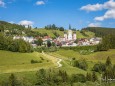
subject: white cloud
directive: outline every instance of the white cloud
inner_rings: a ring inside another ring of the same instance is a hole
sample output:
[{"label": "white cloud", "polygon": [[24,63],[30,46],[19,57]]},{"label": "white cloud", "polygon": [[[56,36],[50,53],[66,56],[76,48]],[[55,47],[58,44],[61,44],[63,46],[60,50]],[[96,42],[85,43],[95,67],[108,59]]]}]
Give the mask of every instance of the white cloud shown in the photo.
[{"label": "white cloud", "polygon": [[9,23],[14,24],[15,22],[14,21],[10,21]]},{"label": "white cloud", "polygon": [[109,0],[109,1],[104,3],[103,6],[104,9],[115,9],[115,0]]},{"label": "white cloud", "polygon": [[43,1],[38,1],[37,0],[36,5],[44,5],[46,3]]},{"label": "white cloud", "polygon": [[98,3],[94,5],[89,4],[85,6],[83,6],[79,9],[84,10],[85,10],[89,12],[89,11],[93,11],[102,10],[103,8],[102,4],[98,4]]},{"label": "white cloud", "polygon": [[106,19],[115,19],[115,9],[111,9],[113,10],[108,10],[104,15],[99,17],[95,17],[94,20],[101,21],[105,20]]},{"label": "white cloud", "polygon": [[0,0],[0,7],[5,7],[5,2],[2,1],[4,0]]},{"label": "white cloud", "polygon": [[83,10],[88,11],[96,11],[103,10],[107,10],[103,16],[99,16],[94,18],[94,20],[101,21],[105,20],[106,19],[115,19],[115,0],[108,0],[108,1],[102,4],[97,4],[91,5],[91,4],[84,6],[83,6],[79,9]]},{"label": "white cloud", "polygon": [[26,20],[23,20],[18,23],[21,25],[23,25],[27,27],[29,24],[29,26],[33,26],[34,22]]},{"label": "white cloud", "polygon": [[102,25],[99,23],[91,23],[87,26],[90,27],[100,27]]},{"label": "white cloud", "polygon": [[104,9],[115,9],[115,0],[110,0],[102,4],[96,3],[98,4],[92,4],[94,5],[89,4],[85,6],[83,6],[80,8],[81,10],[90,11],[96,11]]}]

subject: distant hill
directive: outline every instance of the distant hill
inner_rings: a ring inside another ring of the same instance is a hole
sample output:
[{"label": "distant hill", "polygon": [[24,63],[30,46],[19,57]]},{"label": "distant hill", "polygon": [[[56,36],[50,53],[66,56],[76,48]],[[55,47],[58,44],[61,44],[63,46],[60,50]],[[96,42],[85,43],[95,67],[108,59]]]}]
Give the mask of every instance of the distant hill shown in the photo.
[{"label": "distant hill", "polygon": [[[40,28],[36,28],[32,29],[31,27],[27,28],[24,27],[24,26],[16,24],[14,24],[4,21],[0,21],[0,32],[5,32],[3,31],[8,30],[10,31],[6,33],[12,35],[22,35],[26,36],[24,35],[31,36],[35,36],[33,37],[40,36],[47,36],[47,35],[54,38],[58,36],[62,36],[63,38],[64,32],[67,32],[67,30],[63,31],[50,29]],[[76,32],[78,40],[80,38],[90,38],[95,36],[95,34],[93,32],[89,31],[73,31]],[[25,32],[25,34],[21,33],[24,32]]]},{"label": "distant hill", "polygon": [[25,29],[25,27],[21,25],[16,24],[12,24],[4,21],[0,21],[0,31],[7,30],[11,30],[16,29],[21,30]]},{"label": "distant hill", "polygon": [[111,34],[115,35],[115,28],[110,28],[98,27],[89,27],[82,29],[82,30],[94,32],[95,34],[95,36],[102,37],[103,36],[107,36],[105,35]]}]

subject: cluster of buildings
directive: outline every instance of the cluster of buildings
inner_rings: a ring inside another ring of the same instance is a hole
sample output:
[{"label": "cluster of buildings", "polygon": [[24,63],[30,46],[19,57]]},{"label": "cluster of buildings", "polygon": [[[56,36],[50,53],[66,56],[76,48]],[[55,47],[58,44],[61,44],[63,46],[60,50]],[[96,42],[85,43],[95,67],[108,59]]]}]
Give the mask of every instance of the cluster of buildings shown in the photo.
[{"label": "cluster of buildings", "polygon": [[[88,38],[90,39],[86,38],[80,39],[78,41],[77,37],[76,32],[71,31],[73,30],[68,30],[68,32],[64,32],[64,36],[60,36],[55,39],[50,38],[52,37],[47,36],[35,38],[33,37],[19,36],[14,36],[13,39],[22,39],[27,42],[31,43],[33,46],[34,47],[38,46],[35,44],[35,41],[39,38],[41,38],[43,40],[43,44],[47,44],[47,41],[50,41],[52,43],[53,42],[58,46],[64,46],[62,47],[67,46],[82,46],[95,45],[100,43],[101,39],[102,38],[96,38],[98,37],[94,38]],[[76,41],[77,39],[77,43]]]}]

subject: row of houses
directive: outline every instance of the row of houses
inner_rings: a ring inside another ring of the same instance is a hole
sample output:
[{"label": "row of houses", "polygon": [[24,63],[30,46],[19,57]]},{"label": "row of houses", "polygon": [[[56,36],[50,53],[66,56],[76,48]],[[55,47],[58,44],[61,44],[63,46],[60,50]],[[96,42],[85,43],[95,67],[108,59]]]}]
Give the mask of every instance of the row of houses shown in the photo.
[{"label": "row of houses", "polygon": [[33,38],[35,37],[20,36],[14,36],[13,39],[22,39],[27,42],[31,43],[33,47],[36,47],[37,45],[35,43],[36,40],[40,38],[43,40],[43,44],[47,44],[47,40],[48,41],[52,42],[50,43],[54,42],[57,46],[63,46],[63,47],[67,46],[65,47],[70,46],[85,46],[92,45],[96,45],[100,43],[102,39],[98,37],[90,38],[83,38],[78,40],[77,39],[77,43],[75,43],[76,40],[64,40],[64,38],[62,37],[58,37],[55,39],[53,39],[49,36],[39,37]]}]

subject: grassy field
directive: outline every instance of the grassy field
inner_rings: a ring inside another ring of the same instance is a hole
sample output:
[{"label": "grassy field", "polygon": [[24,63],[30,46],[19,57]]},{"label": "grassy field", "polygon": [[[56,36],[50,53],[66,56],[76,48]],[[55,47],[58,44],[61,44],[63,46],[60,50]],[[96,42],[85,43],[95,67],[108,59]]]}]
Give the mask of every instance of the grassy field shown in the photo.
[{"label": "grassy field", "polygon": [[[36,52],[30,53],[15,53],[17,52],[2,51],[1,49],[0,54],[0,82],[3,81],[4,81],[8,80],[8,76],[9,77],[11,73],[13,73],[17,76],[19,77],[17,78],[22,78],[22,77],[27,79],[31,83],[35,83],[36,81],[36,74],[37,70],[41,69],[42,68],[47,69],[52,68],[56,70],[60,70],[59,69],[67,71],[67,72],[69,75],[74,74],[80,73],[85,74],[88,72],[91,72],[91,69],[95,63],[99,61],[104,62],[105,62],[105,61],[108,56],[110,57],[113,64],[115,64],[115,49],[107,51],[102,52],[98,52],[92,53],[88,55],[82,55],[78,52],[71,50],[64,50],[62,49],[56,52],[48,53],[44,54]],[[77,59],[80,59],[85,58],[87,60],[89,67],[87,71],[80,69],[76,67],[73,67],[69,64],[71,64],[71,58],[73,58],[73,57]],[[62,63],[62,67],[58,68],[56,68],[55,64],[54,66],[54,62],[56,63],[55,59],[54,58],[54,57],[58,58],[61,58],[62,60],[61,65]],[[32,58],[33,60],[42,61],[42,63],[38,63],[32,64],[31,63]],[[100,76],[99,72],[98,74],[97,72],[98,77]],[[41,57],[44,59],[43,61],[41,58]],[[53,56],[53,59],[50,58],[52,58]],[[47,56],[49,57],[46,57]]]},{"label": "grassy field", "polygon": [[56,52],[52,53],[55,55],[56,55],[56,53],[62,56],[59,57],[63,56],[61,57],[65,58],[64,57],[69,59],[70,58],[74,58],[79,59],[84,58],[89,61],[95,62],[102,61],[100,62],[105,62],[106,58],[109,56],[110,57],[113,64],[115,64],[115,49],[112,49],[108,51],[96,52],[86,55],[82,55],[78,52],[71,50],[62,50],[64,49],[60,50]]},{"label": "grassy field", "polygon": [[[33,31],[39,31],[37,32],[44,34],[42,33],[47,33],[50,37],[54,37],[56,36],[52,33],[54,32],[58,33],[61,37],[62,36],[64,35],[64,31],[55,30],[51,30],[41,29],[33,29]],[[93,37],[96,35],[94,33],[89,31],[85,32],[86,35],[87,35],[89,36],[84,36],[81,32],[80,34],[80,31],[76,31],[77,37],[78,38],[86,38],[90,37],[88,38]],[[67,30],[66,31],[67,33]]]},{"label": "grassy field", "polygon": [[[95,63],[100,62],[106,63],[105,62],[107,57],[109,56],[111,58],[112,64],[115,64],[115,49],[107,51],[99,52],[95,52],[88,55],[82,55],[78,52],[71,50],[65,50],[61,49],[63,50],[56,51],[58,52],[48,53],[49,54],[56,57],[64,59],[63,60],[62,62],[63,66],[59,69],[67,71],[67,73],[71,75],[72,74],[80,73],[85,74],[88,72],[92,72],[91,71]],[[72,58],[76,58],[77,60],[80,59],[86,59],[86,60],[88,64],[88,70],[86,71],[82,70],[78,68],[74,67],[71,66],[71,60]]]},{"label": "grassy field", "polygon": [[[53,63],[52,62],[41,54],[37,52],[29,53],[20,53],[14,52],[4,51],[0,51],[0,73],[8,73],[17,72],[30,71],[34,71],[39,69],[40,68],[49,68],[55,66],[51,64]],[[39,62],[40,61],[43,63],[35,63],[33,64],[32,65],[31,60],[35,60]]]}]

